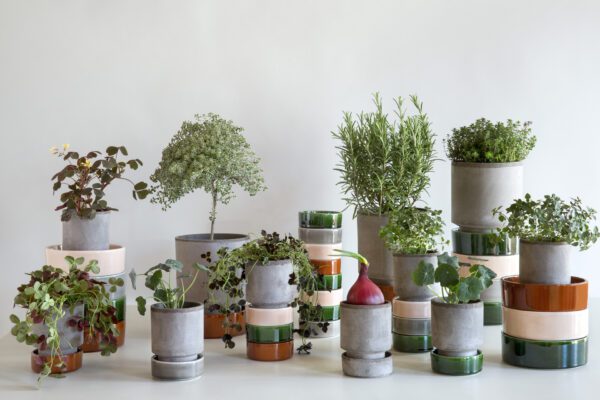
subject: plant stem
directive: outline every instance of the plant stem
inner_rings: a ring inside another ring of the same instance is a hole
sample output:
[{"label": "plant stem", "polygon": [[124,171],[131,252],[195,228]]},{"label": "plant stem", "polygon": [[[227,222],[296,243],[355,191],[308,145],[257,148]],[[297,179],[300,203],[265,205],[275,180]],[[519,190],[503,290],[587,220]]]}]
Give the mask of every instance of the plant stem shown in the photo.
[{"label": "plant stem", "polygon": [[217,192],[215,187],[215,183],[213,181],[212,189],[213,187],[212,194],[212,207],[209,218],[211,222],[210,239],[210,240],[214,240],[214,228],[216,216],[217,196]]}]

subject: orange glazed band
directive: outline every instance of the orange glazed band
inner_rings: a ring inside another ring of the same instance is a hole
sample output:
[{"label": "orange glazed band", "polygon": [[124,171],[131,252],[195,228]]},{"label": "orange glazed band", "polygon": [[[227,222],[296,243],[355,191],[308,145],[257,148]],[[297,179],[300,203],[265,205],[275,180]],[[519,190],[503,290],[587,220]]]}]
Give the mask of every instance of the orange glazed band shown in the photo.
[{"label": "orange glazed band", "polygon": [[247,358],[258,361],[280,361],[292,358],[294,350],[294,341],[291,340],[286,342],[262,344],[251,342],[247,342]]},{"label": "orange glazed band", "polygon": [[[31,368],[36,374],[41,372],[46,362],[52,359],[51,374],[58,374],[72,372],[81,368],[82,364],[82,356],[83,352],[80,348],[77,352],[70,354],[61,356],[40,356],[37,350],[34,350],[31,354]],[[62,359],[63,364],[62,367],[58,367]]]},{"label": "orange glazed band", "polygon": [[[225,333],[225,329],[223,325],[225,318],[224,314],[204,314],[204,338],[209,339],[222,338]],[[241,331],[236,328],[231,327],[229,334],[233,336],[237,336],[245,334],[245,323],[244,312],[240,312],[236,313],[229,314],[229,320],[230,324],[239,324],[241,327]]]},{"label": "orange glazed band", "polygon": [[311,259],[310,261],[313,266],[318,269],[318,275],[336,275],[341,274],[341,259],[338,259],[332,260],[323,260]]},{"label": "orange glazed band", "polygon": [[[84,342],[82,346],[82,350],[86,353],[97,352],[101,350],[100,345],[101,337],[100,333],[90,336],[88,327],[84,331]],[[126,325],[125,321],[121,321],[114,325],[119,333],[119,335],[115,337],[117,347],[121,347],[125,341]]]},{"label": "orange glazed band", "polygon": [[526,311],[555,312],[579,311],[587,309],[588,305],[588,283],[585,279],[577,277],[571,277],[571,284],[550,284],[520,283],[518,276],[511,276],[502,278],[503,305],[508,308]]}]

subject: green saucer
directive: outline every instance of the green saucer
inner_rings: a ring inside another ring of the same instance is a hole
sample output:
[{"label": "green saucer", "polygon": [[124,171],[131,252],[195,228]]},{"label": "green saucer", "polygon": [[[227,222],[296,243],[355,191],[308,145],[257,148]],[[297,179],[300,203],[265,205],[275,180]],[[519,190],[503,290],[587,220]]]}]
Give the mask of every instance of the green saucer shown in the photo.
[{"label": "green saucer", "polygon": [[342,288],[342,274],[338,274],[334,275],[318,275],[318,290],[336,290]]},{"label": "green saucer", "polygon": [[432,343],[430,335],[417,336],[409,335],[404,335],[393,333],[393,348],[395,351],[409,353],[418,353],[427,352],[432,349]]},{"label": "green saucer", "polygon": [[580,339],[559,341],[544,341],[530,340],[513,337],[502,333],[502,351],[503,361],[511,365],[522,367],[541,369],[560,369],[571,368],[581,366],[587,364],[588,344],[588,338],[586,337]]},{"label": "green saucer", "polygon": [[484,302],[484,325],[488,326],[493,325],[502,325],[502,302]]},{"label": "green saucer", "polygon": [[478,373],[482,370],[483,364],[483,355],[479,349],[476,355],[470,356],[457,356],[455,357],[443,356],[439,354],[437,349],[434,349],[431,353],[431,363],[433,371],[442,374],[459,376],[457,375],[470,375]]}]

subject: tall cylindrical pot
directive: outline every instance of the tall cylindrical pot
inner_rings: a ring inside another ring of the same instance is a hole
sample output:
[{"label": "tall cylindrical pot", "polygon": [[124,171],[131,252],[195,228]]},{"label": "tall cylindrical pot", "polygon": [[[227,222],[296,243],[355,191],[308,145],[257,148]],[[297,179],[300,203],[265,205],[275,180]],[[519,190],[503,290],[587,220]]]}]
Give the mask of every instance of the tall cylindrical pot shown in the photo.
[{"label": "tall cylindrical pot", "polygon": [[82,250],[86,251],[93,250],[105,250],[109,249],[109,243],[110,211],[105,211],[101,212],[96,212],[94,219],[81,218],[74,212],[70,212],[70,220],[62,222],[62,250]]},{"label": "tall cylindrical pot", "polygon": [[287,307],[297,295],[297,285],[289,285],[290,275],[294,272],[291,260],[280,260],[276,261],[271,261],[264,265],[257,263],[249,263],[246,267],[246,278],[247,282],[246,291],[246,299],[253,307],[260,308],[280,308]]},{"label": "tall cylindrical pot", "polygon": [[[387,249],[383,240],[379,235],[380,229],[388,223],[388,217],[384,215],[371,215],[358,213],[357,218],[357,226],[358,252],[366,258],[370,263],[368,273],[370,279],[380,287],[393,287],[393,255],[391,251]],[[391,293],[392,298],[395,296]]]},{"label": "tall cylindrical pot", "polygon": [[483,343],[484,310],[482,301],[464,304],[449,304],[436,297],[431,300],[431,319],[432,341],[434,347],[440,355],[450,357],[459,357],[476,356]]},{"label": "tall cylindrical pot", "polygon": [[572,246],[564,242],[540,242],[528,241],[520,239],[519,269],[519,275],[521,283],[555,284],[562,285],[571,283],[571,267],[570,258]]},{"label": "tall cylindrical pot", "polygon": [[394,254],[393,258],[394,272],[394,291],[400,300],[413,301],[427,301],[433,297],[432,291],[426,286],[419,286],[415,284],[412,278],[412,274],[421,262],[430,263],[436,268],[438,263],[437,260],[437,253],[431,253],[427,254],[415,255]]},{"label": "tall cylindrical pot", "polygon": [[151,343],[152,351],[155,355],[157,360],[173,363],[186,362],[197,360],[204,350],[204,338],[203,334],[204,330],[204,306],[196,302],[186,302],[183,308],[173,309],[169,309],[160,304],[153,304],[151,307]]}]

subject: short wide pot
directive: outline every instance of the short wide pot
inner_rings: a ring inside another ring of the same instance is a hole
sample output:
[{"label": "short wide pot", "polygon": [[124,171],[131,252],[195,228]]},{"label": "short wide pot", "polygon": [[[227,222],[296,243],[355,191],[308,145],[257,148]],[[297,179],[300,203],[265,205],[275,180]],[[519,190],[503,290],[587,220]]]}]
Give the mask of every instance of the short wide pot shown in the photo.
[{"label": "short wide pot", "polygon": [[393,286],[393,257],[392,252],[387,249],[384,242],[379,235],[381,228],[387,224],[388,217],[384,215],[371,215],[359,213],[357,217],[357,226],[358,252],[366,258],[369,262],[368,274],[370,279],[374,281],[377,285]]},{"label": "short wide pot", "polygon": [[414,255],[394,254],[393,259],[394,273],[394,291],[400,300],[415,301],[429,301],[433,296],[432,291],[426,286],[418,286],[413,282],[412,275],[421,261],[432,264],[434,268],[437,267],[437,253],[429,253],[431,254]]},{"label": "short wide pot", "polygon": [[448,357],[459,357],[476,356],[483,343],[484,309],[482,301],[465,304],[449,304],[436,297],[431,300],[431,319],[432,341],[433,345],[437,350],[440,355]]},{"label": "short wide pot", "polygon": [[291,260],[280,260],[278,261],[271,261],[264,265],[257,263],[248,264],[246,267],[246,278],[247,282],[246,293],[246,299],[254,308],[280,308],[287,307],[297,295],[297,285],[289,285],[290,276],[293,272],[293,266]]},{"label": "short wide pot", "polygon": [[101,250],[105,250],[109,249],[109,238],[110,216],[110,211],[96,212],[94,219],[81,218],[73,211],[69,220],[62,222],[62,250],[81,250],[86,251]]},{"label": "short wide pot", "polygon": [[151,307],[151,340],[152,352],[155,354],[158,361],[173,362],[186,362],[198,360],[204,349],[204,305],[192,302],[186,302],[183,308],[173,309],[166,308],[160,304],[153,304]]},{"label": "short wide pot", "polygon": [[[83,330],[79,331],[75,325],[75,327],[69,326],[69,321],[72,320],[78,321],[84,318],[84,304],[77,304],[72,309],[69,307],[64,307],[64,315],[57,321],[57,328],[60,339],[59,347],[62,354],[67,355],[77,353],[80,349],[84,342],[84,337]],[[48,337],[49,331],[48,326],[42,323],[37,323],[32,325],[32,333],[38,336],[44,336]],[[42,357],[51,356],[51,351],[49,347],[43,350],[38,348],[38,349],[36,354]]]},{"label": "short wide pot", "polygon": [[528,241],[520,239],[520,248],[519,260],[520,264],[519,277],[521,283],[534,283],[560,285],[571,284],[571,269],[570,258],[572,246],[564,242],[538,242]]}]

